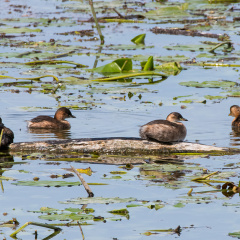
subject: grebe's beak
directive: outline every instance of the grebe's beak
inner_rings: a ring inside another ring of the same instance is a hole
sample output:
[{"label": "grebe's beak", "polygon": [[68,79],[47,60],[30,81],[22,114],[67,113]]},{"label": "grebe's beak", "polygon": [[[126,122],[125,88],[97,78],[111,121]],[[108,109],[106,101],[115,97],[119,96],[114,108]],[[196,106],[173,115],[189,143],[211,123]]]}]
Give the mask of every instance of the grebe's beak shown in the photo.
[{"label": "grebe's beak", "polygon": [[184,118],[180,118],[181,121],[188,121],[188,120]]}]

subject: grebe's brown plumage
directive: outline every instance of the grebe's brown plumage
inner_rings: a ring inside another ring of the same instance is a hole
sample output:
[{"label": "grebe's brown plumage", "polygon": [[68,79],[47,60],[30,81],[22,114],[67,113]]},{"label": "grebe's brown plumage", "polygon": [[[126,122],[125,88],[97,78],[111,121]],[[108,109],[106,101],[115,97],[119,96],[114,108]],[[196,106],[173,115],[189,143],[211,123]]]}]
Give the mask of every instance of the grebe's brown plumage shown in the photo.
[{"label": "grebe's brown plumage", "polygon": [[235,127],[240,127],[240,107],[237,105],[233,105],[230,107],[230,111],[229,116],[233,116],[234,118],[232,122],[232,126]]},{"label": "grebe's brown plumage", "polygon": [[0,133],[2,136],[0,148],[2,149],[3,148],[7,148],[12,142],[13,144],[14,134],[9,128],[5,127],[3,123],[2,124],[2,120],[0,117]]},{"label": "grebe's brown plumage", "polygon": [[65,107],[60,107],[56,112],[54,118],[53,118],[49,116],[41,115],[36,117],[29,121],[28,122],[28,126],[29,128],[42,129],[70,129],[71,127],[70,123],[64,119],[69,118],[76,118],[74,117],[69,109]]},{"label": "grebe's brown plumage", "polygon": [[169,143],[182,141],[185,139],[187,132],[186,127],[181,123],[178,121],[188,121],[187,119],[183,118],[181,114],[176,112],[173,112],[168,115],[166,120],[155,120],[148,123],[142,126],[141,127],[139,132],[142,139],[152,140],[156,141]]}]

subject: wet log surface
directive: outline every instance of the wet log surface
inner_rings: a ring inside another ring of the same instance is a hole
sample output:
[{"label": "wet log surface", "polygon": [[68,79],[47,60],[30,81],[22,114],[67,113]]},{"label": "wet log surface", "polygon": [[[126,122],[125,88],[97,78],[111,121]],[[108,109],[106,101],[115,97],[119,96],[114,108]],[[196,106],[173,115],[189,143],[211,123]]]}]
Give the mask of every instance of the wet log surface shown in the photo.
[{"label": "wet log surface", "polygon": [[155,155],[173,153],[216,153],[222,154],[232,152],[237,152],[237,149],[224,148],[188,142],[181,142],[170,144],[164,144],[156,142],[152,142],[138,138],[83,138],[81,139],[59,140],[38,141],[34,142],[24,142],[14,143],[9,146],[10,153],[23,152],[29,152],[60,153],[64,154],[73,153],[92,153],[97,154],[120,155]]}]

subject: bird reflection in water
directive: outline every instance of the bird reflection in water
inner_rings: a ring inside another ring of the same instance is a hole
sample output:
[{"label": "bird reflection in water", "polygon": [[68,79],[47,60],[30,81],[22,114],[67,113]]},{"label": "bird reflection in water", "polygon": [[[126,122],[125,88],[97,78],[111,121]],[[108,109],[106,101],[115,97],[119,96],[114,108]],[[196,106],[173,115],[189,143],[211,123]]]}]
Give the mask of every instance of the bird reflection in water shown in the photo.
[{"label": "bird reflection in water", "polygon": [[230,133],[230,145],[233,146],[240,146],[240,127],[238,127],[232,126],[232,131]]},{"label": "bird reflection in water", "polygon": [[230,145],[233,146],[239,146],[240,144],[240,107],[237,105],[233,105],[230,107],[230,111],[229,116],[235,117],[234,118],[231,125],[232,125],[232,132],[230,134],[230,141],[231,139]]},{"label": "bird reflection in water", "polygon": [[59,139],[70,139],[71,137],[71,131],[68,129],[64,130],[60,129],[61,130],[55,129],[33,129],[29,128],[28,131],[29,133],[34,134],[38,138],[44,139],[45,138],[51,138],[51,137]]}]

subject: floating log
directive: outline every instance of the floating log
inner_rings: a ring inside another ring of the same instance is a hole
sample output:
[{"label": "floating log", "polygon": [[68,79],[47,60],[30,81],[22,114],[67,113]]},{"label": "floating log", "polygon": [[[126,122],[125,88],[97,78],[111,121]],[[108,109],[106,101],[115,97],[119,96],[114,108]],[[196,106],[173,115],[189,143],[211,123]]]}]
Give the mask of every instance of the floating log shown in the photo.
[{"label": "floating log", "polygon": [[59,153],[63,154],[80,153],[93,153],[97,154],[120,155],[154,155],[176,153],[211,153],[222,154],[237,151],[236,149],[218,147],[205,145],[196,143],[186,142],[181,142],[170,144],[165,144],[139,139],[141,138],[81,138],[83,139],[59,140],[38,141],[34,142],[24,142],[14,143],[9,146],[10,153],[14,155],[14,153],[19,152],[26,152]]}]

